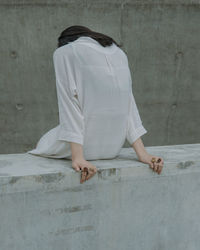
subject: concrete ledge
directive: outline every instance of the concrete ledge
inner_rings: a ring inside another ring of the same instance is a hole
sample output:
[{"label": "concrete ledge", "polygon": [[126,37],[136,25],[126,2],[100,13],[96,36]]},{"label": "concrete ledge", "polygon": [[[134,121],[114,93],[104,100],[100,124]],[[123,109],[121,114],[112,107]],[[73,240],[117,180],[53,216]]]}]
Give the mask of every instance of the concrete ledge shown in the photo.
[{"label": "concrete ledge", "polygon": [[0,250],[16,249],[36,250],[69,250],[98,250],[102,249],[109,250],[194,250],[200,250],[200,158],[200,144],[186,144],[173,146],[145,147],[149,153],[163,157],[165,165],[161,174],[154,173],[147,165],[138,161],[136,155],[131,148],[123,148],[119,156],[112,160],[105,160],[91,161],[98,169],[98,174],[88,181],[82,184],[79,183],[80,175],[71,168],[71,161],[64,159],[50,159],[32,155],[27,153],[23,154],[16,154],[0,155],[0,196],[1,200],[0,211]]}]

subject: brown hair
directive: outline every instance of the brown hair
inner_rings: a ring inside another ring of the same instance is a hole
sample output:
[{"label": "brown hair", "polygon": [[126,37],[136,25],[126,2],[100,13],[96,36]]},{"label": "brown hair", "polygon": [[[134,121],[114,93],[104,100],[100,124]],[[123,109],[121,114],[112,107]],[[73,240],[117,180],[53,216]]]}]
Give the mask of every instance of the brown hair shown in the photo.
[{"label": "brown hair", "polygon": [[115,43],[118,47],[122,47],[122,44],[118,44],[115,40],[107,35],[97,32],[93,31],[90,29],[84,26],[76,25],[69,27],[63,31],[61,33],[59,37],[58,38],[58,42],[57,47],[60,47],[65,45],[69,43],[70,42],[74,41],[80,37],[83,36],[87,36],[92,38],[99,42],[103,47],[109,46],[113,44],[111,43]]}]

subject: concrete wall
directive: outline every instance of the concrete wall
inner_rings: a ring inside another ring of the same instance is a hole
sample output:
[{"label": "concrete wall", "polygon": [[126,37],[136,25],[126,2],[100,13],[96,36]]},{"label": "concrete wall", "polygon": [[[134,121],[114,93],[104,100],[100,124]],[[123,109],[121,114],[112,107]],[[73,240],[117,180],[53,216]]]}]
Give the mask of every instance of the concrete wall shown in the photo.
[{"label": "concrete wall", "polygon": [[0,250],[7,250],[200,250],[200,162],[199,158],[200,152],[200,144],[183,145],[156,147],[147,147],[148,152],[155,155],[162,155],[165,163],[163,170],[160,175],[152,171],[147,165],[137,161],[136,155],[131,148],[123,148],[117,158],[113,160],[105,160],[91,161],[98,169],[97,175],[80,185],[80,173],[75,172],[71,167],[71,160],[46,159],[41,157],[25,154],[14,154],[0,155]]},{"label": "concrete wall", "polygon": [[[180,0],[136,1],[105,0],[101,1],[63,0],[58,1],[52,0],[31,0],[25,1],[17,0],[0,0],[0,21],[1,25],[0,54],[1,58],[0,65],[0,153],[24,152],[32,148],[43,134],[58,124],[58,114],[52,54],[56,47],[58,36],[62,30],[69,26],[77,24],[85,25],[94,30],[110,35],[119,42],[123,43],[123,49],[127,52],[132,73],[133,89],[143,123],[148,132],[143,138],[144,145],[162,145],[190,143],[200,142],[200,134],[198,130],[200,123],[199,109],[200,103],[200,72],[199,68],[200,50],[200,6],[199,1]],[[126,141],[125,146],[130,146]]]}]

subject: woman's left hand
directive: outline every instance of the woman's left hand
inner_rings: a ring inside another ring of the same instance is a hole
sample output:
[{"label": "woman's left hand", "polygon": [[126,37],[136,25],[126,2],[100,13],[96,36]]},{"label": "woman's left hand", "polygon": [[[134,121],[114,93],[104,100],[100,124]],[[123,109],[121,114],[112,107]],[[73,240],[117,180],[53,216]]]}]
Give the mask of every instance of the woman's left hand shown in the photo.
[{"label": "woman's left hand", "polygon": [[[160,174],[163,168],[163,166],[164,162],[162,157],[155,156],[147,153],[145,154],[139,158],[139,162],[140,160],[141,162],[149,164],[149,166],[151,169],[159,174]],[[154,159],[155,157],[155,161],[153,162],[151,161],[153,157]]]}]

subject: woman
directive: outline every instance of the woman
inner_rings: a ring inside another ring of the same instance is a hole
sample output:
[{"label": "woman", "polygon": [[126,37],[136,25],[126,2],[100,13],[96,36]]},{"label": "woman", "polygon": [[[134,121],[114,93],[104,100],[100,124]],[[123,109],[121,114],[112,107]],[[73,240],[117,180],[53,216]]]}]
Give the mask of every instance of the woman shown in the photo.
[{"label": "woman", "polygon": [[89,179],[97,172],[97,168],[88,160],[107,159],[112,159],[116,157],[120,151],[126,139],[132,146],[141,162],[146,163],[156,172],[160,174],[164,163],[162,158],[148,154],[140,137],[148,132],[142,124],[132,91],[132,81],[127,56],[120,47],[111,37],[94,31],[84,26],[71,26],[62,32],[58,40],[58,48],[53,52],[53,57],[56,79],[56,84],[59,114],[59,125],[44,134],[38,142],[35,149],[27,152],[36,155],[53,158],[64,158],[72,160],[72,167],[77,171],[81,171],[81,183]]}]

